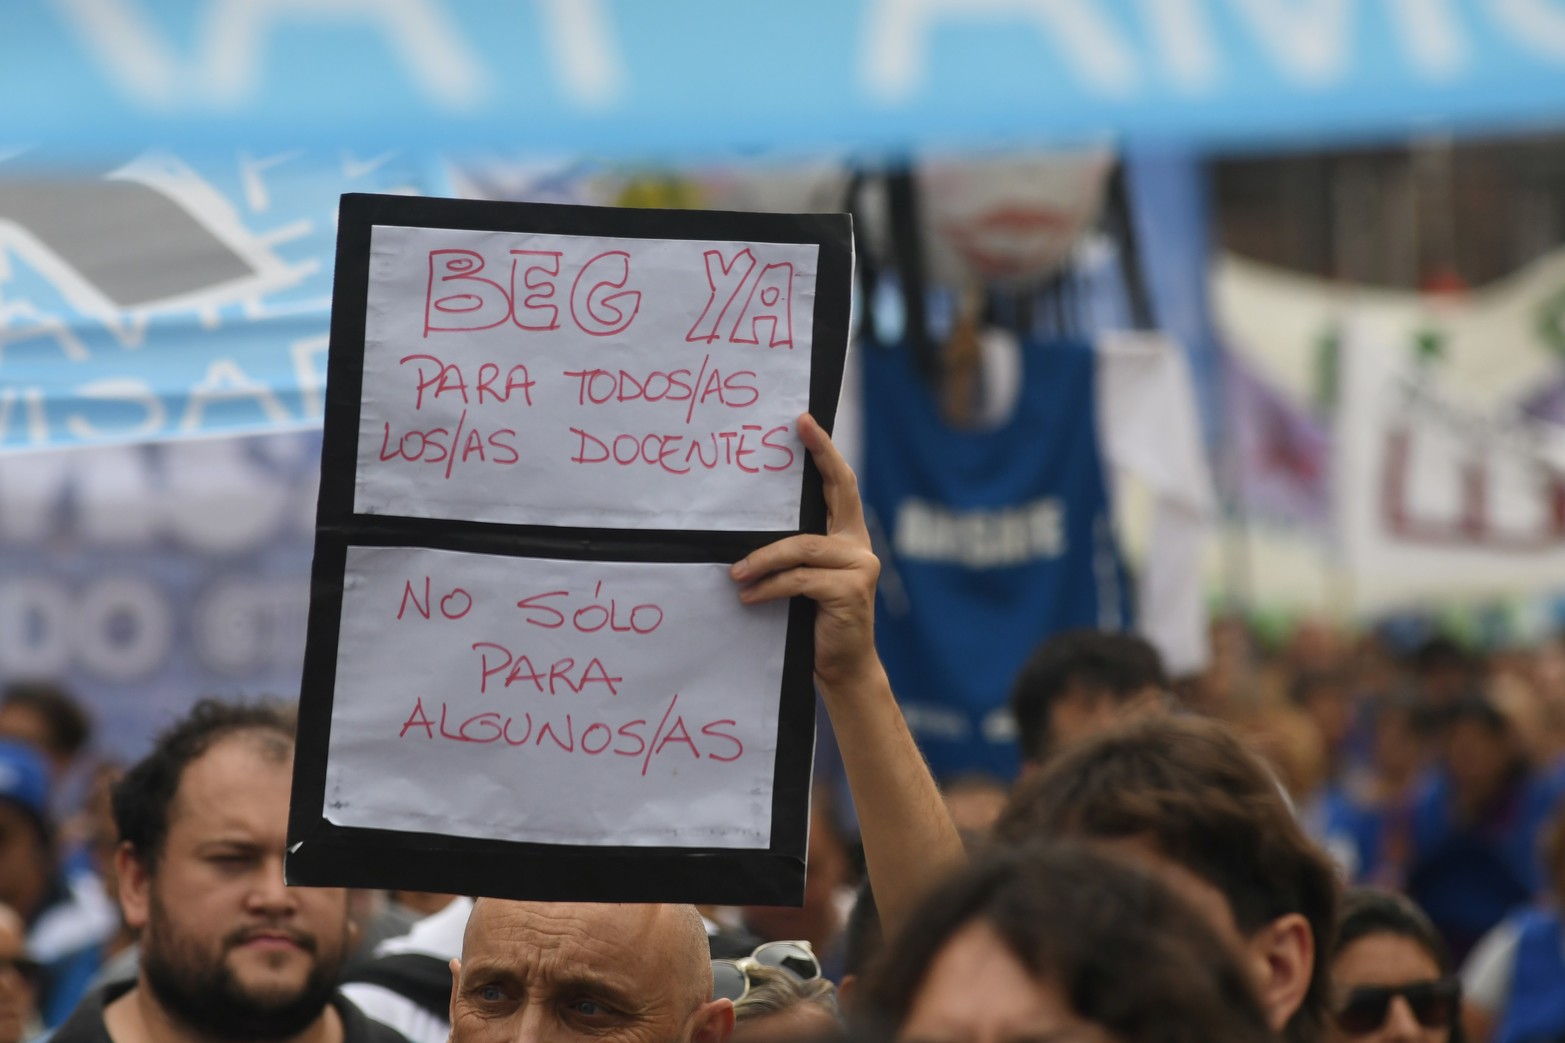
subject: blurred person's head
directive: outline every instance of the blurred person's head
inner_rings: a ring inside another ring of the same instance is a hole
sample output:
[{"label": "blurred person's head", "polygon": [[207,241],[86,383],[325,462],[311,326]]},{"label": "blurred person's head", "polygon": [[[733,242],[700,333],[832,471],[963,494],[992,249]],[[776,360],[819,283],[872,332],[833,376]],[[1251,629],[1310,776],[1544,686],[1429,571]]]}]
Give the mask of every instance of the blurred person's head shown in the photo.
[{"label": "blurred person's head", "polygon": [[1538,645],[1534,652],[1532,664],[1532,675],[1543,697],[1552,701],[1565,699],[1565,635],[1556,634]]},{"label": "blurred person's head", "polygon": [[1337,1039],[1354,1043],[1462,1043],[1459,1009],[1459,988],[1447,948],[1427,916],[1409,898],[1373,888],[1353,888],[1344,895],[1331,967],[1336,998],[1333,1009]]},{"label": "blurred person's head", "polygon": [[841,975],[838,990],[838,998],[845,1010],[851,1011],[862,976],[878,957],[883,947],[884,937],[873,892],[867,875],[860,885],[848,916],[843,939]]},{"label": "blurred person's head", "polygon": [[1473,691],[1479,667],[1472,658],[1456,641],[1444,636],[1436,636],[1425,641],[1415,649],[1410,658],[1409,665],[1422,702],[1431,707],[1442,708]]},{"label": "blurred person's head", "polygon": [[1508,721],[1488,700],[1477,696],[1466,696],[1453,701],[1442,714],[1441,762],[1453,785],[1458,803],[1468,815],[1481,814],[1507,787],[1524,767],[1520,746]]},{"label": "blurred person's head", "polygon": [[1273,1026],[1294,1043],[1310,1043],[1324,1037],[1329,996],[1326,946],[1333,932],[1338,886],[1332,863],[1306,838],[1272,774],[1227,727],[1213,720],[1190,717],[1159,717],[1125,724],[1059,756],[1018,788],[996,828],[996,838],[1012,845],[1074,837],[1103,843],[1143,862],[1191,902],[1242,957]]},{"label": "blurred person's head", "polygon": [[48,681],[21,681],[8,684],[0,694],[0,737],[24,743],[36,749],[48,760],[51,770],[57,777],[65,772],[91,738],[91,722],[83,707],[65,688]]},{"label": "blurred person's head", "polygon": [[1401,666],[1396,655],[1383,634],[1371,630],[1360,634],[1354,643],[1348,660],[1352,680],[1358,692],[1367,695],[1379,695],[1393,691],[1402,683]]},{"label": "blurred person's head", "polygon": [[38,1029],[36,1009],[38,964],[28,956],[26,949],[26,929],[21,917],[10,907],[0,905],[0,1043],[18,1043]]},{"label": "blurred person's head", "polygon": [[589,1040],[599,1043],[723,1043],[733,1029],[733,1005],[729,999],[712,999],[713,977],[705,926],[693,906],[520,902],[480,898],[469,917],[460,960],[451,961],[450,1043],[532,1043]]},{"label": "blurred person's head", "polygon": [[47,816],[49,772],[44,760],[34,747],[10,740],[0,740],[0,903],[10,907],[26,919],[34,915],[44,903],[55,873],[55,861],[51,831]]},{"label": "blurred person's head", "polygon": [[1053,635],[1037,646],[1014,680],[1010,704],[1026,769],[1042,764],[1047,757],[1111,726],[1121,718],[1161,706],[1169,684],[1159,652],[1142,637],[1122,632],[1078,630]]},{"label": "blurred person's head", "polygon": [[1290,706],[1272,705],[1257,710],[1236,724],[1246,741],[1265,758],[1292,799],[1303,803],[1330,779],[1328,749],[1316,723],[1310,716]]},{"label": "blurred person's head", "polygon": [[1183,703],[1209,715],[1223,715],[1238,702],[1241,691],[1250,681],[1255,669],[1255,652],[1253,635],[1249,623],[1240,615],[1214,617],[1209,627],[1211,657],[1206,669],[1180,692]]},{"label": "blurred person's head", "polygon": [[842,896],[853,880],[853,866],[843,834],[833,815],[831,795],[823,789],[816,791],[811,801],[808,853],[804,899],[802,906],[747,906],[743,908],[744,925],[763,940],[803,939],[809,941],[818,952],[826,953],[835,942],[842,927]]},{"label": "blurred person's head", "polygon": [[1341,628],[1333,621],[1318,617],[1308,617],[1295,622],[1288,636],[1285,658],[1294,670],[1306,673],[1334,671],[1340,667],[1346,655]]},{"label": "blurred person's head", "polygon": [[1063,845],[997,852],[970,867],[931,896],[889,947],[867,981],[854,1019],[887,1037],[933,1043],[995,1043],[1018,1040],[1090,1041],[1094,1043],[1257,1043],[1273,1039],[1248,978],[1234,956],[1196,912],[1155,876],[1121,859],[1076,845]]},{"label": "blurred person's head", "polygon": [[1556,900],[1565,901],[1565,801],[1558,801],[1539,831],[1538,840],[1539,855],[1545,872],[1547,882]]},{"label": "blurred person's head", "polygon": [[1492,675],[1486,686],[1486,696],[1494,708],[1505,720],[1516,741],[1516,747],[1521,757],[1531,765],[1543,767],[1548,765],[1556,750],[1556,737],[1551,709],[1540,696],[1530,676],[1515,671]]},{"label": "blurred person's head", "polygon": [[389,891],[388,898],[421,917],[426,917],[446,908],[457,896],[443,893],[412,891]]},{"label": "blurred person's head", "polygon": [[1428,715],[1420,710],[1416,697],[1411,692],[1381,697],[1371,704],[1371,756],[1373,769],[1379,782],[1389,790],[1403,791],[1413,782],[1428,757]]},{"label": "blurred person's head", "polygon": [[955,826],[969,844],[987,838],[1008,798],[1008,788],[995,776],[985,773],[968,773],[956,776],[942,783],[941,790],[947,810]]},{"label": "blurred person's head", "polygon": [[113,810],[122,841],[117,858],[120,900],[127,923],[142,934],[138,985],[160,1014],[191,1033],[212,1039],[283,1040],[305,1031],[325,1013],[351,945],[345,890],[285,887],[283,870],[294,745],[293,717],[277,706],[204,700],[157,739],[151,752],[128,771],[113,792]]},{"label": "blurred person's head", "polygon": [[1289,696],[1292,703],[1313,722],[1325,746],[1325,752],[1329,758],[1335,758],[1348,737],[1353,725],[1354,703],[1349,677],[1341,670],[1316,670],[1303,671],[1296,675],[1290,687]]},{"label": "blurred person's head", "polygon": [[749,990],[734,1003],[734,1030],[729,1043],[814,1043],[840,1039],[843,1033],[835,986],[829,980],[819,977],[806,980],[783,968],[767,966],[747,967]]}]

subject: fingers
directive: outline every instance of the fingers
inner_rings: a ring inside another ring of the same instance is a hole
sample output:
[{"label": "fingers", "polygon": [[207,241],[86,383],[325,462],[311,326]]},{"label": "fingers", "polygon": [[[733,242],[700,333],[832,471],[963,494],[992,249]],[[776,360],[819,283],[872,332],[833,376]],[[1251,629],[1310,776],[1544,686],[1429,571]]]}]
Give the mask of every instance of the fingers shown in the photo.
[{"label": "fingers", "polygon": [[839,568],[795,567],[782,572],[771,574],[741,589],[739,593],[741,603],[752,604],[801,596],[810,598],[819,603],[827,603],[839,598],[857,600],[862,597],[862,591],[858,585],[845,582],[845,572]]},{"label": "fingers", "polygon": [[822,427],[807,413],[798,419],[798,433],[821,473],[828,511],[830,535],[802,534],[759,548],[731,566],[731,578],[749,585],[741,591],[741,599],[747,603],[801,595],[819,599],[845,594],[864,585],[865,576],[872,591],[880,566],[871,550],[855,476]]},{"label": "fingers", "polygon": [[802,442],[810,452],[822,476],[824,494],[828,510],[830,532],[862,529],[864,525],[861,504],[856,476],[824,430],[809,413],[799,416],[798,432]]},{"label": "fingers", "polygon": [[865,548],[838,537],[804,534],[784,539],[760,548],[731,566],[731,576],[737,580],[754,580],[785,570],[802,566],[827,569],[843,569],[865,564],[866,557],[872,557]]}]

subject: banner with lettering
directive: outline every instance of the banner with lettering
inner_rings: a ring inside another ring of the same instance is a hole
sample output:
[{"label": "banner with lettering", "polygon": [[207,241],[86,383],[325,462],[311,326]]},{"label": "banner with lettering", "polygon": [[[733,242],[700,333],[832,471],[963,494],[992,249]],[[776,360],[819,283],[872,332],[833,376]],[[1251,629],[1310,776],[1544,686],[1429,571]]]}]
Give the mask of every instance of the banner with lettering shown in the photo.
[{"label": "banner with lettering", "polygon": [[[17,156],[0,151],[0,451],[159,441],[182,437],[312,428],[321,424],[336,201],[344,190],[425,193],[442,183],[433,163],[405,152],[200,150],[187,154],[104,147],[86,164],[79,157],[36,151]],[[8,71],[20,47],[2,28]]]},{"label": "banner with lettering", "polygon": [[1227,401],[1231,479],[1246,517],[1247,581],[1261,603],[1316,609],[1348,599],[1354,609],[1367,612],[1423,608],[1433,596],[1448,602],[1488,599],[1521,591],[1549,594],[1565,585],[1565,532],[1559,491],[1565,460],[1565,253],[1556,251],[1495,282],[1458,295],[1355,289],[1226,256],[1213,269],[1213,299],[1232,356]]},{"label": "banner with lettering", "polygon": [[1415,606],[1430,598],[1512,597],[1525,592],[1552,594],[1565,586],[1565,426],[1452,380],[1452,370],[1431,361],[1422,362],[1382,329],[1367,325],[1349,328],[1342,353],[1333,442],[1334,519],[1343,559],[1359,587],[1358,602],[1374,608]]},{"label": "banner with lettering", "polygon": [[683,157],[720,150],[986,146],[1103,140],[1103,135],[1204,145],[1407,133],[1412,128],[1492,129],[1557,122],[1565,102],[1565,8],[1556,0],[797,0],[787,3],[718,3],[711,0],[381,0],[42,0],[0,5],[0,95],[11,99],[4,133],[16,146],[43,143],[85,152],[143,144],[487,149],[507,139],[542,153]]},{"label": "banner with lettering", "polygon": [[203,695],[297,697],[304,648],[321,437],[317,431],[234,438],[187,439],[165,443],[0,454],[0,675],[6,679],[49,678],[65,684],[87,705],[94,720],[94,752],[106,759],[128,764],[144,755],[156,733]]},{"label": "banner with lettering", "polygon": [[848,336],[853,234],[847,216],[664,211],[347,195],[340,211],[320,500],[287,869],[290,882],[440,891],[532,899],[784,903],[802,901],[814,732],[812,605],[803,600],[742,607],[727,566],[751,550],[793,532],[825,530],[825,499],[794,425],[807,409],[829,428],[835,414]]}]

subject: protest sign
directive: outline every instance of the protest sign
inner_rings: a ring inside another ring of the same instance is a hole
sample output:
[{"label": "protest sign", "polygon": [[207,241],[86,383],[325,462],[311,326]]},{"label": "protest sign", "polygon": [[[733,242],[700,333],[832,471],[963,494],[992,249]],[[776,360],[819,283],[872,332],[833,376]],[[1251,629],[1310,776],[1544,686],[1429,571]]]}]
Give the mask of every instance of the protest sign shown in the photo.
[{"label": "protest sign", "polygon": [[793,422],[806,409],[830,429],[847,345],[852,232],[846,216],[656,211],[345,195],[341,206],[320,499],[287,869],[289,882],[441,891],[532,899],[778,903],[802,900],[814,725],[812,604],[741,605],[727,566],[755,548],[798,531],[825,531],[825,499]]}]

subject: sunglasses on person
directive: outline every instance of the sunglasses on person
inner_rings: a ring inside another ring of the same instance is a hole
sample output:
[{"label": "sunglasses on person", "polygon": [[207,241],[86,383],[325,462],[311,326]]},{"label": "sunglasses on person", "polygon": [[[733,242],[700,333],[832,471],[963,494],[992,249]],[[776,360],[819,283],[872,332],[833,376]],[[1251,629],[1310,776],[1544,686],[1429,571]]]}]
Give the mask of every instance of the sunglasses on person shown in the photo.
[{"label": "sunglasses on person", "polygon": [[1386,1021],[1392,999],[1400,995],[1405,999],[1414,1017],[1422,1027],[1433,1029],[1448,1027],[1454,1021],[1460,998],[1460,985],[1457,979],[1448,977],[1396,986],[1359,987],[1351,991],[1336,1011],[1336,1022],[1343,1032],[1352,1035],[1363,1035],[1380,1029]]},{"label": "sunglasses on person", "polygon": [[769,967],[788,971],[801,980],[808,981],[821,977],[821,966],[808,941],[776,941],[762,944],[754,950],[750,956],[737,959],[722,959],[712,961],[714,985],[712,998],[738,1002],[748,994],[752,986],[750,972],[757,967]]}]

